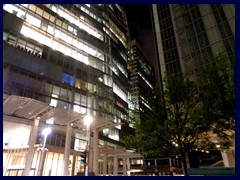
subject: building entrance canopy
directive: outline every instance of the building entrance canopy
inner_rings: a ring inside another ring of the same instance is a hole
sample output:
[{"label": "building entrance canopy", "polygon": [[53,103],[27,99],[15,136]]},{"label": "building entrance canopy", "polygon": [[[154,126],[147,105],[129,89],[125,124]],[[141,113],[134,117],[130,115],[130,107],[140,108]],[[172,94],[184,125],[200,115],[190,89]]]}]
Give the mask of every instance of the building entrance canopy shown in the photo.
[{"label": "building entrance canopy", "polygon": [[[85,115],[74,111],[70,109],[66,109],[50,106],[49,104],[30,98],[15,95],[11,95],[3,94],[3,110],[4,120],[6,121],[14,119],[15,122],[24,121],[35,121],[33,120],[39,117],[40,122],[43,124],[50,120],[54,120],[54,128],[58,128],[62,130],[66,133],[66,137],[65,148],[57,148],[54,146],[48,146],[49,152],[55,152],[64,153],[64,156],[69,156],[71,149],[70,151],[71,133],[79,133],[80,128],[78,129],[72,128],[73,131],[69,130],[69,125],[75,127],[74,125],[80,126],[84,126],[84,119]],[[129,151],[124,148],[117,145],[113,146],[108,144],[102,145],[98,144],[98,131],[99,131],[105,128],[112,128],[120,124],[112,122],[114,121],[105,119],[102,117],[96,116],[92,116],[93,120],[90,127],[93,132],[92,143],[89,159],[91,163],[89,163],[89,168],[94,171],[98,173],[98,158],[104,159],[105,165],[109,161],[113,162],[114,169],[114,173],[117,174],[117,158],[138,158],[142,156],[134,151]],[[64,161],[63,164],[67,167],[69,166],[68,161]],[[32,151],[28,149],[28,153],[29,152],[35,153],[33,146]],[[5,123],[5,132],[7,126]],[[124,160],[124,161],[126,165],[126,161]],[[25,124],[28,125],[29,123]],[[107,172],[103,173],[106,174]]]},{"label": "building entrance canopy", "polygon": [[[78,123],[83,125],[84,123],[83,119],[85,115],[78,112],[76,112],[71,109],[65,109],[51,106],[45,103],[31,98],[23,97],[15,95],[11,95],[3,94],[3,115],[12,116],[30,120],[39,117],[41,122],[45,122],[49,120],[54,121],[54,124],[61,125],[65,125],[72,122],[78,121]],[[93,116],[93,121],[91,125],[91,130],[107,128],[110,128],[119,125],[110,120],[108,120],[98,116]]]}]

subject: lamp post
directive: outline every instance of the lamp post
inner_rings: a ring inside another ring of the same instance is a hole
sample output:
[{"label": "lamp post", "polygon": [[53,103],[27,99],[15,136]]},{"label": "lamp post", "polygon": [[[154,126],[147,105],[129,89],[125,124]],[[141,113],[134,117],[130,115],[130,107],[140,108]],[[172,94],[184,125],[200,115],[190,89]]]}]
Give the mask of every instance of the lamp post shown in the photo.
[{"label": "lamp post", "polygon": [[85,176],[89,176],[89,162],[90,146],[91,134],[90,130],[90,126],[92,122],[93,119],[92,118],[90,115],[86,115],[84,118],[84,122],[86,126],[87,134],[86,133],[87,138],[87,142],[86,155],[86,163],[85,172]]},{"label": "lamp post", "polygon": [[43,136],[44,134],[44,138],[43,147],[39,150],[41,150],[40,155],[39,167],[38,172],[38,176],[42,176],[43,172],[44,163],[45,159],[45,155],[47,154],[45,154],[47,150],[45,147],[46,145],[47,136],[50,134],[51,130],[49,127],[47,128],[45,128],[42,132]]}]

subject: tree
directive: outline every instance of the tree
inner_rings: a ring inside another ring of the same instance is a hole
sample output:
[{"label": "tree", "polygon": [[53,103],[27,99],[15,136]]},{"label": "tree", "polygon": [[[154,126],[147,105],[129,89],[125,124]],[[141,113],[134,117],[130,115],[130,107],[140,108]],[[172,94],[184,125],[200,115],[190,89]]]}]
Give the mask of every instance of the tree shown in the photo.
[{"label": "tree", "polygon": [[227,148],[230,146],[229,139],[235,132],[235,86],[234,73],[234,69],[228,60],[227,56],[223,52],[214,57],[213,62],[215,62],[199,73],[198,79],[198,83],[200,88],[200,93],[201,99],[203,104],[202,111],[205,117],[210,121],[212,121],[212,130],[211,128],[212,133],[217,135],[221,143],[221,148]]},{"label": "tree", "polygon": [[163,125],[161,122],[158,126],[159,132],[165,132],[160,134],[164,137],[164,139],[168,140],[177,146],[175,149],[180,156],[183,166],[184,174],[187,175],[187,171],[186,156],[190,149],[197,148],[199,144],[204,145],[200,142],[203,138],[206,142],[206,144],[211,144],[208,133],[211,127],[211,121],[209,121],[203,116],[202,109],[202,104],[196,84],[192,81],[185,77],[180,75],[176,77],[170,76],[166,76],[165,82],[164,99],[164,104],[166,114]]},{"label": "tree", "polygon": [[171,76],[166,76],[165,81],[165,89],[162,93],[159,89],[155,89],[155,96],[150,102],[150,106],[152,111],[140,113],[141,120],[135,123],[136,133],[140,134],[140,136],[132,137],[128,137],[126,141],[122,141],[129,146],[133,146],[135,145],[130,143],[137,143],[145,154],[155,156],[169,156],[172,154],[178,154],[181,158],[185,175],[187,175],[186,161],[185,154],[190,150],[188,149],[193,148],[197,141],[206,137],[206,132],[209,128],[209,123],[202,118],[200,109],[201,103],[196,84],[185,77],[180,75],[175,77]]},{"label": "tree", "polygon": [[169,156],[173,154],[179,154],[182,161],[184,173],[187,176],[186,153],[191,149],[195,149],[216,150],[216,145],[212,142],[211,137],[215,134],[223,139],[223,143],[227,147],[230,145],[228,140],[229,136],[229,130],[234,131],[235,108],[234,105],[235,94],[234,85],[234,74],[229,64],[226,64],[226,57],[222,55],[219,55],[214,58],[215,64],[211,65],[199,74],[199,77],[197,82],[190,81],[187,77],[179,75],[179,76],[172,76],[166,75],[164,80],[165,88],[162,92],[157,87],[155,90],[155,95],[149,102],[149,106],[151,107],[151,111],[145,112],[139,111],[135,111],[136,117],[142,117],[134,120],[134,115],[131,119],[131,122],[134,122],[136,131],[136,136],[126,137],[122,142],[128,147],[139,148],[141,153],[150,156]]}]

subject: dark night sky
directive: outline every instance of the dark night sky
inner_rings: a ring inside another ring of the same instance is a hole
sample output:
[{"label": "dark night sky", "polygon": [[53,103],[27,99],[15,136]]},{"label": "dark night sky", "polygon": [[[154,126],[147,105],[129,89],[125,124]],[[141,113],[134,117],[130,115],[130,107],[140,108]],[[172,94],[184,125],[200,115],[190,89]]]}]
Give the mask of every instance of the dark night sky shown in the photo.
[{"label": "dark night sky", "polygon": [[153,40],[153,36],[150,11],[150,5],[152,4],[126,4],[125,7],[126,12],[128,21],[128,23],[130,34],[131,39],[137,39],[143,50],[144,55],[149,59],[150,63],[154,66],[154,62],[156,57],[154,51]]}]

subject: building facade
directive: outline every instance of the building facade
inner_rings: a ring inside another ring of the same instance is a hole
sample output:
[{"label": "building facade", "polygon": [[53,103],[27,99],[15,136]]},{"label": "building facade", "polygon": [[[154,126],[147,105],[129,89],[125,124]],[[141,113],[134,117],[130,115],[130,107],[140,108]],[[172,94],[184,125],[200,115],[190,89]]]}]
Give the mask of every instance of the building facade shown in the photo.
[{"label": "building facade", "polygon": [[[189,79],[194,81],[201,70],[206,68],[210,64],[215,63],[213,57],[221,53],[226,54],[229,62],[234,69],[235,63],[235,4],[152,4],[152,12],[154,32],[158,58],[158,69],[157,80],[159,84],[162,84],[162,80],[166,73],[173,75],[182,74],[187,75]],[[233,147],[227,150],[221,151],[225,167],[231,167],[235,166],[235,152],[234,137],[233,142]]]},{"label": "building facade", "polygon": [[155,3],[152,8],[155,39],[156,39],[158,57],[159,61],[158,64],[160,71],[159,76],[163,77],[165,72],[171,74],[186,73],[190,78],[194,79],[199,69],[203,68],[212,63],[210,58],[220,53],[226,53],[229,59],[229,62],[234,65],[235,41],[235,4],[187,4],[183,5],[177,4],[162,4],[156,5]]},{"label": "building facade", "polygon": [[129,58],[128,63],[128,67],[130,75],[130,82],[129,80],[130,86],[129,107],[130,111],[131,109],[138,110],[143,113],[147,111],[150,111],[149,101],[149,97],[153,97],[153,91],[155,84],[155,79],[154,70],[153,68],[144,54],[141,48],[141,47],[136,40],[131,40],[128,44],[128,52]]},{"label": "building facade", "polygon": [[[56,4],[3,4],[3,100],[3,113],[4,117],[3,122],[4,175],[39,175],[39,170],[42,175],[74,175],[83,173],[86,164],[79,162],[87,151],[91,156],[87,157],[89,171],[98,174],[116,174],[119,161],[115,154],[121,154],[122,158],[125,150],[119,140],[133,131],[127,123],[128,93],[127,51],[128,31],[126,17],[124,10],[120,5],[104,4],[66,4],[62,5]],[[38,166],[41,154],[39,150],[45,142],[48,151],[45,155],[45,167],[41,170]],[[93,121],[88,136],[83,120],[86,114],[93,116]],[[45,140],[41,133],[42,128],[51,126],[52,130]]]}]

